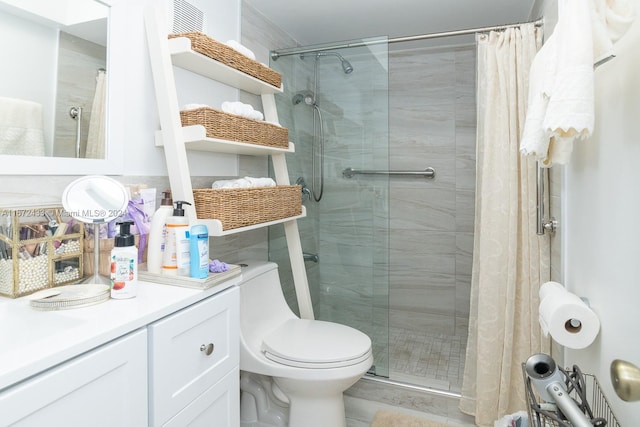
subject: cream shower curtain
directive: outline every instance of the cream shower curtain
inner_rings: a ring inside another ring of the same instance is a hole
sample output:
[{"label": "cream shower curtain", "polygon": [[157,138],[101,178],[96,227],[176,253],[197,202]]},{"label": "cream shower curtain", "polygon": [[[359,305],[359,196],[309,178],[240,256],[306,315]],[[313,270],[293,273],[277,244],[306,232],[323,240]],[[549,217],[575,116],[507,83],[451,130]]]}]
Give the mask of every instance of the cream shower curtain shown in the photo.
[{"label": "cream shower curtain", "polygon": [[547,236],[536,236],[536,163],[520,155],[519,145],[526,114],[529,67],[541,43],[542,31],[530,23],[519,27],[478,36],[477,53],[477,175],[475,228],[469,334],[460,408],[463,412],[474,415],[478,426],[493,427],[495,421],[504,415],[526,409],[521,365],[532,353],[549,351],[549,341],[542,337],[538,320],[539,286],[549,278],[549,242]]}]

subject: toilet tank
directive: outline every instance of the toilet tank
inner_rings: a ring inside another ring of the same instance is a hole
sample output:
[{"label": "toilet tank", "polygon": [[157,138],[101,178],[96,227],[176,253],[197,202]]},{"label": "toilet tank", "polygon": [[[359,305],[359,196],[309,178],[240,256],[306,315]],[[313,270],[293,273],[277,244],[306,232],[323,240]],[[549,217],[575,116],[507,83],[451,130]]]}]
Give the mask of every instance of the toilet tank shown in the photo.
[{"label": "toilet tank", "polygon": [[297,317],[288,306],[283,294],[279,277],[277,263],[262,261],[246,261],[241,263],[242,267],[242,279],[239,285],[240,289],[240,307],[241,329],[244,336],[265,333],[278,326],[286,320]]}]

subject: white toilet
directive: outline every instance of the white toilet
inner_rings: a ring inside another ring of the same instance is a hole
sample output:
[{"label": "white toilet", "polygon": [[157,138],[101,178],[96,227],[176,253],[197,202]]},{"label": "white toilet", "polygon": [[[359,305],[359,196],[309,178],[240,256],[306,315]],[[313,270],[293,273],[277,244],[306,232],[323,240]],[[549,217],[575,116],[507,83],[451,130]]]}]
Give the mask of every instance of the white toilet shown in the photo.
[{"label": "white toilet", "polygon": [[276,264],[262,261],[255,261],[242,268],[243,279],[240,285],[240,368],[242,372],[241,389],[241,426],[338,427],[345,426],[343,392],[361,378],[373,364],[371,341],[367,335],[351,327],[323,321],[300,319],[291,311],[284,298]]}]

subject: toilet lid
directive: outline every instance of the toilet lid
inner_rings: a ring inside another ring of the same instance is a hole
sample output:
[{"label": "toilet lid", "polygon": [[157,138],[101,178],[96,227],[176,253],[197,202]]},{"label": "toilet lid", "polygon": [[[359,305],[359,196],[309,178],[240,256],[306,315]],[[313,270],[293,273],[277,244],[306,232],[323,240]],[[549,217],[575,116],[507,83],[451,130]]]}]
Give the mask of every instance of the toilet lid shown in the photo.
[{"label": "toilet lid", "polygon": [[276,362],[291,366],[322,368],[332,368],[353,365],[368,358],[371,351],[371,340],[367,335],[355,329],[344,325],[323,321],[300,319],[290,319],[265,337],[263,341],[263,351],[266,357]]}]

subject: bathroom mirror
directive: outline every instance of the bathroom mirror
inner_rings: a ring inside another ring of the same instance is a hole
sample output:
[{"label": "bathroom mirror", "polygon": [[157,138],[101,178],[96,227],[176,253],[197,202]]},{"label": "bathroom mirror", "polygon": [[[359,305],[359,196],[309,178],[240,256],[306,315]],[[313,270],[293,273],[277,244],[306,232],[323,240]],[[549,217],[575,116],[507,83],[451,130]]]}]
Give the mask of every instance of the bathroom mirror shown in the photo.
[{"label": "bathroom mirror", "polygon": [[[79,221],[89,224],[93,224],[93,237],[99,236],[100,225],[111,221],[125,214],[129,199],[128,190],[119,182],[106,176],[94,175],[89,175],[77,179],[67,185],[62,196],[62,204],[67,214]],[[99,251],[100,245],[94,243],[94,274],[86,283],[100,284],[105,282],[99,274]]]},{"label": "bathroom mirror", "polygon": [[[83,94],[85,119],[80,133],[85,135],[89,132],[86,117],[91,115],[91,105],[87,106],[87,97],[93,102],[101,69],[105,68],[104,103],[95,104],[104,106],[102,126],[93,126],[94,134],[104,135],[104,142],[93,146],[100,148],[92,158],[77,158],[76,147],[65,147],[45,146],[44,155],[35,155],[31,152],[16,154],[0,154],[1,174],[32,175],[75,175],[98,174],[122,174],[123,152],[122,148],[124,91],[116,89],[124,85],[124,73],[126,45],[125,25],[126,19],[125,0],[50,0],[46,2],[25,2],[21,0],[0,0],[0,14],[11,12],[14,23],[33,19],[34,25],[21,25],[22,30],[28,27],[36,33],[21,32],[19,36],[25,39],[32,37],[37,41],[47,40],[41,34],[37,34],[39,26],[48,25],[49,31],[59,35],[47,48],[34,53],[25,50],[20,57],[20,64],[15,71],[8,71],[7,62],[3,66],[5,77],[13,72],[16,79],[3,79],[6,88],[0,92],[0,98],[29,98],[28,89],[8,90],[7,86],[19,80],[24,81],[23,74],[34,75],[39,83],[26,83],[38,87],[39,93],[49,91],[48,101],[42,103],[43,123],[53,128],[60,117],[72,125],[68,130],[75,141],[76,123],[82,123],[70,117],[76,100],[75,94],[67,95],[65,100],[60,100],[62,89],[58,83],[59,78],[65,73],[64,80],[73,80],[73,70],[63,73],[57,68],[58,62],[65,62],[58,56],[63,54],[57,43],[63,41],[68,45],[82,44],[95,48],[104,42],[106,50],[105,62],[82,63],[81,67],[85,69],[91,68],[92,75],[88,78],[94,86],[90,95]],[[95,33],[95,26],[102,26],[102,36],[83,38],[83,24],[63,25],[53,30],[55,20],[63,21],[62,14],[70,22],[86,22],[88,27],[94,27],[90,32]],[[80,5],[93,5],[93,17],[73,17],[81,9]],[[73,57],[66,59],[73,69],[77,63],[78,53],[68,48],[64,54]],[[24,7],[30,4],[50,11],[22,11],[17,6]],[[85,157],[87,150],[86,135],[82,142],[80,157]],[[57,112],[45,112],[45,104]],[[51,66],[46,66],[53,63],[55,72],[51,73]],[[59,108],[54,105],[61,102],[65,105]],[[45,74],[44,68],[51,75]],[[105,17],[99,18],[101,12]]]}]

